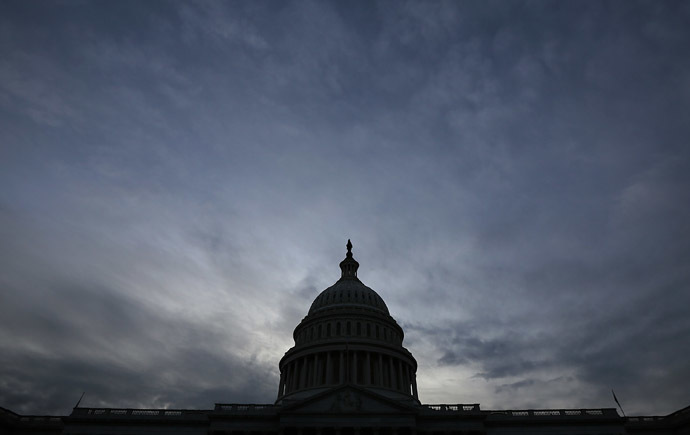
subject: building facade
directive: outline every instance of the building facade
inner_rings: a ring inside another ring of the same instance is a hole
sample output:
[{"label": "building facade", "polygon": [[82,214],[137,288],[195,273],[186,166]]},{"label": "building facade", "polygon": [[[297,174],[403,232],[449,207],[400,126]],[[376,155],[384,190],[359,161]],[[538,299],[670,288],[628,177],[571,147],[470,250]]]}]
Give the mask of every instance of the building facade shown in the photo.
[{"label": "building facade", "polygon": [[404,332],[391,315],[383,299],[373,290],[362,283],[357,275],[359,265],[353,256],[351,243],[348,239],[346,258],[340,263],[341,277],[337,282],[319,294],[293,334],[295,344],[279,361],[280,377],[276,401],[272,404],[216,404],[212,410],[83,408],[75,407],[69,416],[26,416],[0,408],[0,434],[26,434],[113,435],[118,434],[305,435],[384,435],[563,434],[619,435],[626,434],[690,434],[690,407],[664,417],[620,417],[614,408],[598,409],[484,410],[477,404],[422,404],[419,400],[416,381],[417,361],[403,345]]}]

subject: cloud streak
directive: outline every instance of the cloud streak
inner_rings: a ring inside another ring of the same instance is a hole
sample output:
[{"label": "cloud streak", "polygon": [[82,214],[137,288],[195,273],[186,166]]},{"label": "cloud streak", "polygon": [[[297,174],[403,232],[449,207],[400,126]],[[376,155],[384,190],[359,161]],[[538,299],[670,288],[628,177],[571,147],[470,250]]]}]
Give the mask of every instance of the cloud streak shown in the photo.
[{"label": "cloud streak", "polygon": [[34,11],[20,1],[0,5],[0,181],[0,405],[22,413],[66,413],[86,389],[85,405],[208,408],[215,402],[272,402],[278,382],[277,361],[291,345],[291,333],[318,293],[337,279],[345,240],[352,238],[363,281],[382,295],[406,333],[406,344],[419,360],[420,394],[424,402],[480,402],[483,408],[612,406],[609,390],[614,387],[629,413],[666,414],[690,403],[682,381],[690,376],[690,356],[682,344],[690,328],[684,309],[689,300],[690,157],[685,143],[689,133],[688,6],[675,2],[527,3],[397,3],[352,4],[300,1],[282,5],[134,2],[106,6],[51,4]]}]

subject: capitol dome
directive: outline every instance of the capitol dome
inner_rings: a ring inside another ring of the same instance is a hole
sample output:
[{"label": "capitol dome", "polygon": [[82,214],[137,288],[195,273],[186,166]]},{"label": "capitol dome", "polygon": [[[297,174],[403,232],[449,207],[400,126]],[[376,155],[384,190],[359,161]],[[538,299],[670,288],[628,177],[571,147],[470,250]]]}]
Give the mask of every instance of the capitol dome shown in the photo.
[{"label": "capitol dome", "polygon": [[316,298],[312,304],[308,314],[311,315],[323,310],[344,309],[342,308],[356,307],[379,312],[385,315],[389,314],[388,309],[382,298],[372,289],[363,284],[360,280],[341,279],[333,285],[325,290]]},{"label": "capitol dome", "polygon": [[391,315],[384,301],[378,293],[361,282],[357,275],[359,264],[353,257],[351,243],[348,239],[346,258],[340,263],[341,277],[337,282],[320,293],[313,302],[307,314],[295,329],[293,335],[295,346],[286,352],[279,365],[281,374],[277,403],[303,399],[326,390],[349,384],[368,389],[393,399],[419,404],[416,383],[417,362],[409,351],[402,346],[404,332]]},{"label": "capitol dome", "polygon": [[346,258],[340,265],[342,273],[341,277],[335,284],[321,292],[316,298],[309,309],[308,316],[324,310],[332,310],[352,308],[368,309],[383,315],[389,315],[388,309],[382,298],[372,289],[363,284],[357,277],[357,270],[359,265],[353,257],[351,251],[352,245],[349,239],[347,246],[348,250]]}]

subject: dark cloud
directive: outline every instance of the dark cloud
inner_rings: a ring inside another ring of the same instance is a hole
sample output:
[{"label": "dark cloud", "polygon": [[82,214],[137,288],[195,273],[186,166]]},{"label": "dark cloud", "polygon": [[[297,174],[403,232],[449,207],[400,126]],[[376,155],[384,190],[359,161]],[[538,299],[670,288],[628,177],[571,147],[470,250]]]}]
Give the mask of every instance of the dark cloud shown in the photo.
[{"label": "dark cloud", "polygon": [[0,405],[22,413],[66,412],[84,390],[86,405],[210,407],[214,401],[271,402],[275,391],[278,359],[291,344],[291,332],[318,293],[337,279],[346,239],[353,239],[363,281],[382,295],[406,333],[406,342],[420,362],[420,391],[425,402],[480,401],[484,407],[610,406],[613,387],[629,413],[669,413],[690,403],[683,381],[689,377],[690,357],[682,340],[688,336],[690,191],[688,46],[690,9],[684,2],[415,2],[337,3],[302,1],[282,4],[124,1],[109,5],[53,3],[37,8],[22,1],[0,4],[0,282]]},{"label": "dark cloud", "polygon": [[14,333],[13,342],[6,344],[2,359],[4,381],[1,390],[3,403],[12,403],[17,412],[36,412],[65,413],[83,390],[87,392],[84,405],[125,407],[138,406],[209,408],[216,401],[264,400],[273,393],[272,373],[274,369],[255,359],[243,360],[219,345],[223,341],[216,330],[204,325],[190,323],[143,306],[113,290],[100,287],[81,288],[76,284],[63,283],[59,285],[52,284],[39,299],[33,299],[31,307],[13,306],[11,298],[6,298],[3,314],[6,323]]},{"label": "dark cloud", "polygon": [[[687,298],[684,285],[675,281],[642,296],[641,290],[631,286],[610,298],[581,293],[576,296],[597,300],[566,307],[557,306],[552,313],[543,313],[549,304],[532,303],[527,314],[533,320],[519,322],[511,329],[484,316],[443,329],[422,328],[420,333],[414,325],[406,325],[408,334],[421,335],[434,341],[441,353],[437,365],[478,367],[475,375],[497,385],[496,393],[505,393],[513,389],[527,390],[532,394],[548,391],[558,382],[571,383],[574,379],[591,387],[596,395],[573,401],[571,406],[588,406],[587,402],[606,403],[611,387],[626,395],[629,409],[640,412],[651,405],[647,400],[649,394],[639,394],[646,389],[652,391],[664,385],[665,397],[680,403],[687,400],[685,390],[674,385],[676,380],[690,375],[687,357],[682,350],[690,325],[682,314]],[[555,372],[563,375],[548,381],[532,378]],[[518,399],[518,406],[531,406],[526,399]],[[505,383],[505,379],[517,379],[521,381]]]}]

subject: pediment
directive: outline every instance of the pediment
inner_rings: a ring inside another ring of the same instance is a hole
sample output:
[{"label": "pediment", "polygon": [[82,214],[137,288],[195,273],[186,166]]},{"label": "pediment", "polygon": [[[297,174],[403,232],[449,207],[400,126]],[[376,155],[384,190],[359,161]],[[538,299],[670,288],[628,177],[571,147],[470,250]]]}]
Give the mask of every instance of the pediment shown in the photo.
[{"label": "pediment", "polygon": [[387,414],[416,413],[417,411],[415,407],[395,400],[357,386],[345,385],[316,395],[299,402],[289,404],[284,406],[280,413],[301,414]]}]

